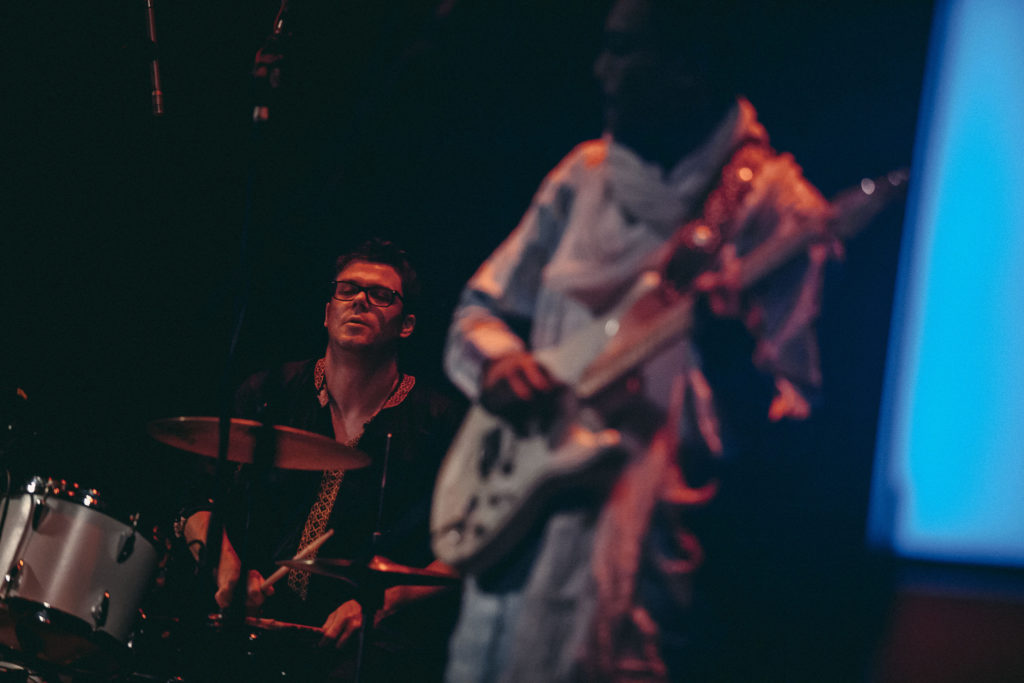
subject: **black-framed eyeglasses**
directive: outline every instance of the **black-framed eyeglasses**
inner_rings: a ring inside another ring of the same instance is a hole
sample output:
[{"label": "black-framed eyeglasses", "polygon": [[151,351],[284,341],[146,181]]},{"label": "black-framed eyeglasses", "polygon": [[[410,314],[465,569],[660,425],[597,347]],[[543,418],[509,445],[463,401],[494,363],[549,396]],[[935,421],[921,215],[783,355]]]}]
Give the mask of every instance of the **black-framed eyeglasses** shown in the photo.
[{"label": "black-framed eyeglasses", "polygon": [[400,299],[404,304],[404,297],[396,291],[382,286],[373,286],[365,287],[350,281],[329,281],[334,288],[332,296],[335,300],[346,301],[354,300],[360,294],[365,292],[369,301],[373,305],[384,308],[393,305],[396,299]]}]

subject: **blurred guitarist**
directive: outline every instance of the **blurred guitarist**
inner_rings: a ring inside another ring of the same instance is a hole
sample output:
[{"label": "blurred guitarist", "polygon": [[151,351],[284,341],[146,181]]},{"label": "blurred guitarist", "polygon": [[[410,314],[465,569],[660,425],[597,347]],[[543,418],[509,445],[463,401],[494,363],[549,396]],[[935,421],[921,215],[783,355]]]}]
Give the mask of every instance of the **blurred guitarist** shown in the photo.
[{"label": "blurred guitarist", "polygon": [[[772,419],[805,418],[810,411],[807,391],[820,383],[814,331],[828,246],[820,241],[752,288],[740,291],[737,260],[770,237],[794,231],[823,232],[831,209],[790,156],[775,153],[751,103],[736,94],[746,38],[710,45],[709,37],[737,36],[734,21],[747,20],[732,3],[667,0],[618,0],[607,18],[605,44],[594,68],[606,101],[606,136],[579,145],[547,176],[519,225],[477,271],[464,290],[449,333],[444,367],[455,384],[482,407],[515,423],[552,410],[562,389],[555,369],[543,366],[532,352],[556,346],[615,305],[642,273],[665,263],[689,262],[694,245],[679,236],[697,234],[700,245],[716,244],[708,264],[676,287],[701,292],[706,323],[745,330],[753,362],[773,395],[764,400]],[[704,371],[707,353],[692,334],[674,340],[643,363],[609,398],[631,394],[627,411],[619,407],[609,425],[631,433],[633,445],[612,484],[561,494],[517,549],[467,580],[447,673],[449,681],[679,680],[696,674],[686,616],[694,607],[693,580],[705,557],[701,540],[685,523],[684,511],[708,502],[718,490],[714,478],[698,479],[698,467],[721,458],[731,442],[721,428],[723,397],[714,393]]]}]

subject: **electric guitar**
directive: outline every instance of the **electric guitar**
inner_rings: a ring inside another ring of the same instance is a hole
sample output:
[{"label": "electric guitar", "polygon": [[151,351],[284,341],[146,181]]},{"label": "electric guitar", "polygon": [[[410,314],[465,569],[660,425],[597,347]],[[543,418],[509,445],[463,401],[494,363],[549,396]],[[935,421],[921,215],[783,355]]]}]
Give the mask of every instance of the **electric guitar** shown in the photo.
[{"label": "electric guitar", "polygon": [[[679,279],[652,271],[643,274],[625,296],[610,310],[556,346],[534,352],[536,359],[566,388],[555,411],[521,425],[513,425],[476,404],[470,409],[443,462],[437,482],[431,516],[432,547],[438,559],[462,571],[476,573],[494,564],[518,543],[544,513],[547,502],[567,488],[580,486],[615,472],[629,445],[619,431],[604,427],[600,396],[639,365],[691,331],[696,293],[678,289]],[[894,198],[904,192],[907,176],[906,171],[895,171],[837,194],[831,201],[833,216],[825,232],[801,231],[768,239],[739,259],[741,288],[747,289],[801,253],[813,242],[828,236],[845,240],[860,230]],[[700,246],[701,235],[690,235],[688,247]]]}]

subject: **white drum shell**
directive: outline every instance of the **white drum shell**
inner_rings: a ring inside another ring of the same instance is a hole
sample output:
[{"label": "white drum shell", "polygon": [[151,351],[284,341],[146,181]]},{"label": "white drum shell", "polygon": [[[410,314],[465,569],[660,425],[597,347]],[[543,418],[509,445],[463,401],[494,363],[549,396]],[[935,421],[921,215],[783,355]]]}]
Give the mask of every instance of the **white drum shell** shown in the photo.
[{"label": "white drum shell", "polygon": [[[136,625],[138,609],[157,569],[158,555],[152,543],[127,525],[94,508],[77,501],[66,500],[37,493],[20,493],[11,497],[8,513],[0,537],[0,572],[5,572],[11,579],[2,578],[0,598],[25,600],[76,617],[94,631],[108,634],[125,644]],[[122,562],[117,559],[131,537],[133,546]],[[104,618],[101,614],[105,594],[109,594]],[[24,564],[16,571],[11,571],[21,560]],[[33,502],[40,510],[33,514]]]}]

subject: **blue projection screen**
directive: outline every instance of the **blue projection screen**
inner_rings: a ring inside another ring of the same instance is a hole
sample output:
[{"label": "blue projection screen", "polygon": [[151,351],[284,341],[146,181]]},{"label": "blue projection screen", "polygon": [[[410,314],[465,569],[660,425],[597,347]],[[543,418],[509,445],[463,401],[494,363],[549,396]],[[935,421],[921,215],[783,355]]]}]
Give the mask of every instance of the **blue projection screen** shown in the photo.
[{"label": "blue projection screen", "polygon": [[879,429],[869,528],[869,540],[910,558],[971,563],[1024,566],[1024,88],[1024,0],[951,0],[938,2],[921,105]]}]

